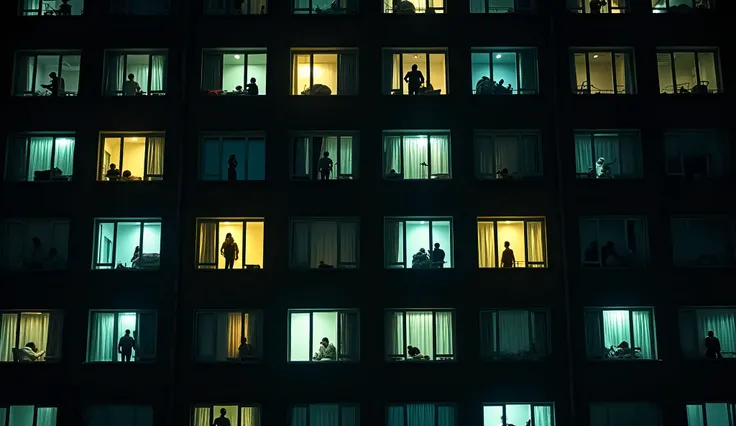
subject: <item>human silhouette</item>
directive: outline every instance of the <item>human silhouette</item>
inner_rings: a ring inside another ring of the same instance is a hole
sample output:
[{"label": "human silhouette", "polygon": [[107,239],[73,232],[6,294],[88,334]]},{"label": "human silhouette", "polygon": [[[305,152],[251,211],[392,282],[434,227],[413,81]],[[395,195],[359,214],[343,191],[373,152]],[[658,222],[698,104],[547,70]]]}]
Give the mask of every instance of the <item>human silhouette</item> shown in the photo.
[{"label": "human silhouette", "polygon": [[41,87],[46,89],[50,91],[52,96],[64,96],[65,92],[65,84],[64,79],[58,76],[56,72],[52,72],[48,75],[51,80],[50,84],[42,84]]},{"label": "human silhouette", "polygon": [[127,75],[128,80],[123,83],[123,96],[133,96],[141,93],[141,88],[139,84],[135,80],[135,75],[131,73]]},{"label": "human silhouette", "polygon": [[226,417],[227,411],[224,407],[220,411],[220,417],[214,420],[213,426],[231,426],[231,424],[230,420]]},{"label": "human silhouette", "polygon": [[322,180],[328,180],[333,168],[333,161],[329,157],[329,153],[327,150],[323,153],[323,157],[319,158],[318,167],[321,179]]},{"label": "human silhouette", "polygon": [[118,345],[118,353],[120,353],[122,362],[130,362],[132,354],[132,351],[135,346],[135,339],[129,334],[131,333],[129,329],[125,329],[125,335],[120,338]]},{"label": "human silhouette", "polygon": [[237,243],[236,244],[234,240],[231,233],[227,233],[224,241],[221,247],[221,254],[225,259],[225,269],[233,269],[234,261],[238,260],[239,256],[239,251]]},{"label": "human silhouette", "polygon": [[708,335],[705,339],[705,356],[709,358],[716,359],[722,359],[721,348],[720,342],[718,338],[714,336],[714,332],[712,330],[708,331]]},{"label": "human silhouette", "polygon": [[510,268],[515,267],[515,258],[514,253],[512,249],[510,249],[510,243],[507,241],[503,243],[505,248],[502,254],[501,263],[502,268]]},{"label": "human silhouette", "polygon": [[237,179],[237,170],[238,163],[236,158],[234,154],[231,154],[228,161],[228,181],[236,181]]},{"label": "human silhouette", "polygon": [[446,255],[445,251],[441,249],[439,243],[434,243],[434,250],[431,251],[431,257],[432,267],[439,268],[444,268],[444,260]]},{"label": "human silhouette", "polygon": [[259,89],[256,83],[256,79],[251,77],[250,82],[250,83],[246,85],[246,90],[248,95],[258,95],[259,93]]},{"label": "human silhouette", "polygon": [[408,89],[409,95],[418,95],[419,89],[425,80],[422,72],[418,70],[418,66],[415,64],[413,64],[410,72],[405,75],[404,80],[408,85]]}]

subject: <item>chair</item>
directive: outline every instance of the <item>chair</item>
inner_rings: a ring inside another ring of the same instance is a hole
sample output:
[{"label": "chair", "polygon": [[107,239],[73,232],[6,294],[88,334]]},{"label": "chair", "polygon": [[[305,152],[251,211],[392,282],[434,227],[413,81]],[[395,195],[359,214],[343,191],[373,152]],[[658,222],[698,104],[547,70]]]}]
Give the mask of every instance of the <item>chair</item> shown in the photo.
[{"label": "chair", "polygon": [[22,357],[21,354],[21,349],[16,348],[12,348],[13,363],[14,362],[20,362]]}]

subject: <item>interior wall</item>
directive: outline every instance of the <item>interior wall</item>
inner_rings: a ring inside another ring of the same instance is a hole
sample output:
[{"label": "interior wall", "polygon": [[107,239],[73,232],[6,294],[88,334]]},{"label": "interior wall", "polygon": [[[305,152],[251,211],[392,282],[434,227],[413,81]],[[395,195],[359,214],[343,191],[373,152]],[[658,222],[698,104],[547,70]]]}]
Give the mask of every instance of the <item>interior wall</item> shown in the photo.
[{"label": "interior wall", "polygon": [[444,267],[452,267],[452,256],[450,230],[449,222],[445,221],[440,222],[438,221],[433,222],[432,239],[432,246],[430,246],[430,236],[429,221],[406,221],[407,260],[407,268],[411,267],[412,256],[418,252],[420,248],[424,248],[428,253],[433,247],[433,243],[439,243],[441,249],[445,251],[445,262]]},{"label": "interior wall", "polygon": [[144,167],[145,159],[145,137],[124,137],[123,158],[123,164],[122,171],[129,170],[132,174],[133,177],[139,177],[143,178],[145,169]]},{"label": "interior wall", "polygon": [[[114,267],[121,263],[128,268],[132,266],[132,259],[135,251],[135,247],[140,245],[140,222],[124,222],[118,224],[117,241],[113,241],[116,247],[116,258]],[[142,252],[145,254],[160,253],[161,224],[148,224],[144,226],[143,235],[143,243]]]},{"label": "interior wall", "polygon": [[[506,407],[506,424],[511,425],[526,425],[527,421],[531,420],[531,405],[525,404],[508,404]],[[499,426],[503,424],[502,420],[503,412],[503,406],[484,406],[483,411],[483,426]]]},{"label": "interior wall", "polygon": [[521,262],[525,261],[524,221],[497,221],[497,245],[499,264],[501,260],[504,249],[505,251],[504,242],[508,241],[510,244],[510,248],[514,251],[514,255],[517,262]]},{"label": "interior wall", "polygon": [[[442,95],[448,94],[448,88],[446,70],[446,54],[429,54],[430,64],[430,70],[428,78],[435,90],[439,90]],[[424,78],[427,78],[426,74]]]},{"label": "interior wall", "polygon": [[104,248],[104,244],[105,238],[109,239],[113,245],[114,243],[114,231],[115,223],[102,223],[98,225],[98,231],[97,243],[96,241],[98,251],[97,256],[97,263],[114,263],[114,259],[112,257],[113,250],[111,245],[109,252],[105,253]]},{"label": "interior wall", "polygon": [[[137,314],[133,312],[122,312],[117,314],[117,320],[118,324],[117,337],[118,341],[113,344],[118,345],[119,339],[125,335],[125,330],[130,330],[132,337],[137,341]],[[116,346],[117,362],[122,361],[122,354],[118,353]],[[136,351],[134,346],[132,352],[131,361],[135,361]]]},{"label": "interior wall", "polygon": [[312,352],[318,352],[322,338],[327,337],[331,343],[337,347],[337,320],[338,316],[337,312],[314,312],[313,315],[312,339],[313,343]]},{"label": "interior wall", "polygon": [[263,262],[264,254],[263,250],[264,242],[264,222],[246,222],[246,248],[245,261],[246,265],[258,265],[263,268]]},{"label": "interior wall", "polygon": [[312,353],[309,346],[309,333],[310,313],[290,313],[290,338],[289,361],[310,361]]}]

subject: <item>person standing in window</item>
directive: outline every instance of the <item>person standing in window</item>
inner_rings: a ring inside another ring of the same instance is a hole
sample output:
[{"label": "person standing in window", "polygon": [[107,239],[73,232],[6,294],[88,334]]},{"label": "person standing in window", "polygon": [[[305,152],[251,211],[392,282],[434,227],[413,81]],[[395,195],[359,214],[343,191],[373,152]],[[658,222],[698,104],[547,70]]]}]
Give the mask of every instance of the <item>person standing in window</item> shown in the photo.
[{"label": "person standing in window", "polygon": [[59,7],[58,12],[57,10],[57,15],[62,16],[71,16],[72,12],[72,6],[68,4],[69,0],[62,0],[62,4]]},{"label": "person standing in window", "polygon": [[116,164],[112,163],[111,163],[105,175],[106,178],[107,176],[108,181],[119,181],[121,175],[120,170],[116,168]]},{"label": "person standing in window", "polygon": [[434,250],[431,251],[431,259],[433,268],[444,268],[445,258],[446,255],[444,250],[441,249],[439,243],[434,243]]},{"label": "person standing in window", "polygon": [[505,249],[502,254],[501,264],[502,268],[510,268],[515,267],[515,258],[514,253],[512,249],[510,249],[510,244],[507,240],[504,244]]},{"label": "person standing in window", "polygon": [[41,87],[46,89],[50,91],[52,96],[64,96],[65,92],[65,84],[64,79],[58,76],[56,72],[52,72],[48,75],[51,80],[50,84],[42,84]]},{"label": "person standing in window", "polygon": [[237,243],[235,243],[231,233],[227,233],[225,240],[222,245],[221,250],[221,254],[225,259],[225,269],[233,269],[234,265],[234,261],[238,260],[239,256],[239,251]]},{"label": "person standing in window", "polygon": [[228,161],[228,181],[236,181],[237,179],[237,172],[236,167],[237,169],[238,164],[237,160],[234,154],[231,154]]},{"label": "person standing in window", "polygon": [[708,331],[708,335],[705,339],[705,356],[709,358],[716,359],[722,359],[721,348],[720,342],[718,338],[714,336],[714,332],[712,330]]},{"label": "person standing in window", "polygon": [[214,420],[213,426],[231,426],[231,424],[230,420],[226,417],[227,411],[224,407],[220,411],[220,417]]},{"label": "person standing in window", "polygon": [[241,342],[238,351],[241,362],[247,360],[247,359],[252,357],[252,347],[247,341],[247,339],[244,335],[241,339]]},{"label": "person standing in window", "polygon": [[135,346],[135,339],[129,334],[131,333],[129,329],[125,329],[125,335],[120,338],[118,345],[118,351],[121,355],[121,362],[130,362],[132,354],[132,351]]},{"label": "person standing in window", "polygon": [[322,158],[319,159],[318,165],[319,173],[320,171],[321,180],[328,180],[333,168],[333,161],[329,157],[329,152],[325,151]]},{"label": "person standing in window", "polygon": [[404,80],[408,85],[408,95],[418,95],[419,89],[425,81],[424,77],[421,71],[418,70],[418,67],[415,63],[412,67],[412,70],[405,75]]},{"label": "person standing in window", "polygon": [[139,84],[135,80],[134,74],[130,73],[128,76],[128,80],[123,83],[123,96],[132,96],[137,95],[141,93],[141,88]]},{"label": "person standing in window", "polygon": [[250,83],[246,85],[246,90],[248,95],[258,95],[259,93],[259,89],[256,83],[256,79],[251,77],[250,82]]}]

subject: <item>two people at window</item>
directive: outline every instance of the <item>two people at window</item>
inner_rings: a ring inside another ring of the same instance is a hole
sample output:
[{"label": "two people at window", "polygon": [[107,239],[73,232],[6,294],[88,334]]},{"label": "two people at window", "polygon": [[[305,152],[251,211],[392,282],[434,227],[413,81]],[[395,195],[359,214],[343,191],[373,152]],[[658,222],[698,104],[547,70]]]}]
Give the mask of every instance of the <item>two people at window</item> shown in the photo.
[{"label": "two people at window", "polygon": [[244,91],[242,86],[240,85],[236,86],[235,91],[236,94],[244,94],[251,95],[255,96],[259,94],[259,89],[256,83],[256,79],[251,77],[250,82],[250,83],[246,85],[245,91]]},{"label": "two people at window", "polygon": [[721,347],[720,342],[718,338],[714,336],[714,332],[711,330],[708,331],[708,335],[705,339],[705,355],[707,358],[718,359],[723,359],[721,352]]},{"label": "two people at window", "polygon": [[233,269],[235,261],[239,259],[239,249],[237,244],[234,240],[231,233],[227,233],[225,240],[222,245],[220,250],[221,254],[225,259],[225,269]]},{"label": "two people at window", "polygon": [[52,72],[48,75],[51,80],[50,84],[42,84],[41,87],[47,90],[51,93],[51,96],[56,96],[58,97],[65,96],[65,83],[62,77],[58,76],[56,72]]},{"label": "two people at window", "polygon": [[[511,423],[507,423],[507,419],[506,416],[501,416],[501,424],[498,426],[516,426],[516,425]],[[530,426],[531,424],[531,419],[527,421],[525,426]]]},{"label": "two people at window", "polygon": [[513,90],[511,84],[504,86],[505,80],[501,79],[498,83],[495,81],[490,80],[490,78],[486,76],[482,76],[480,80],[476,84],[476,94],[482,94],[480,95],[491,94],[512,94]]},{"label": "two people at window", "polygon": [[141,177],[133,176],[131,172],[128,170],[123,171],[121,176],[120,168],[119,170],[116,165],[117,164],[111,163],[105,175],[108,181],[141,181],[142,179]]},{"label": "two people at window", "polygon": [[418,347],[409,345],[407,347],[407,351],[408,359],[421,360],[430,360],[430,357],[421,353],[421,351]]},{"label": "two people at window", "polygon": [[445,251],[441,249],[439,243],[434,243],[434,250],[430,250],[428,254],[424,248],[420,248],[418,252],[412,256],[412,268],[444,268],[445,258]]},{"label": "two people at window", "polygon": [[131,331],[127,328],[124,335],[119,339],[118,348],[118,352],[121,356],[121,361],[125,363],[131,361],[132,351],[136,344],[135,339],[130,335]]},{"label": "two people at window", "polygon": [[319,361],[326,360],[337,360],[337,355],[335,346],[331,343],[330,343],[328,338],[324,337],[320,342],[320,346],[318,350],[314,355],[313,360]]}]

